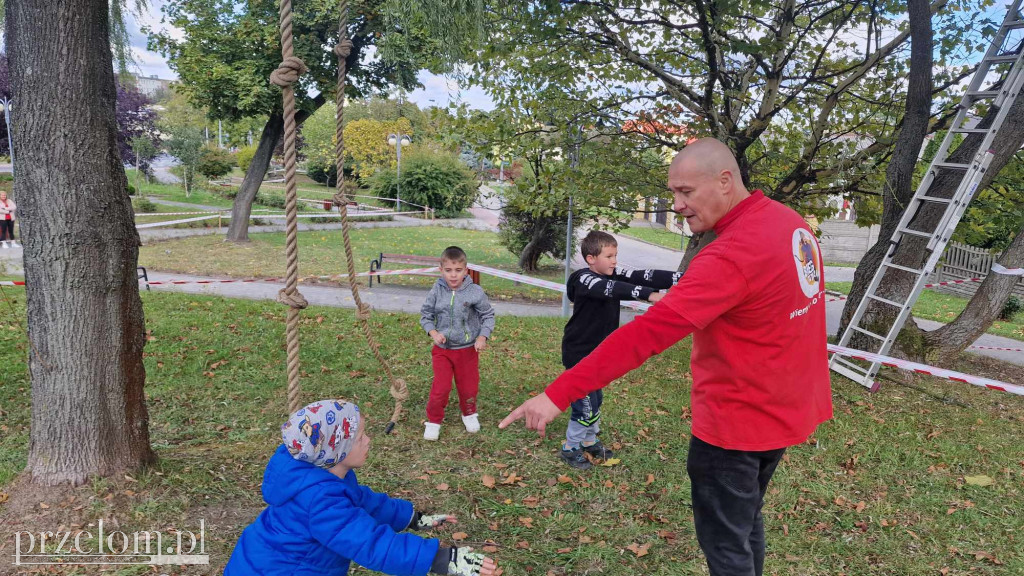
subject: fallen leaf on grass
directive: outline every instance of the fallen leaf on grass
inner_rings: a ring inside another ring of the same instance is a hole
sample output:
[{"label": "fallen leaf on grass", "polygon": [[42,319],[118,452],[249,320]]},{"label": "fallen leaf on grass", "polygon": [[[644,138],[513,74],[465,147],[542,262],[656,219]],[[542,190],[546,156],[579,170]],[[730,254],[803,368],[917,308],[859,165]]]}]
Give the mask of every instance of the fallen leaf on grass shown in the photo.
[{"label": "fallen leaf on grass", "polygon": [[994,483],[994,480],[990,477],[986,475],[978,475],[976,476],[969,476],[965,477],[965,482],[970,485],[983,486],[988,486]]},{"label": "fallen leaf on grass", "polygon": [[529,548],[529,544],[526,540],[517,542],[516,547],[522,549],[527,549]]},{"label": "fallen leaf on grass", "polygon": [[610,458],[605,461],[605,462],[600,465],[603,467],[609,467],[617,465],[621,462],[621,460],[617,458]]},{"label": "fallen leaf on grass", "polygon": [[486,553],[494,553],[498,551],[498,548],[495,546],[482,546],[482,551]]},{"label": "fallen leaf on grass", "polygon": [[51,507],[45,503],[42,503],[42,501],[39,505],[41,509],[47,509]]},{"label": "fallen leaf on grass", "polygon": [[449,489],[449,485],[446,483],[441,483],[436,486],[437,491],[446,491]]},{"label": "fallen leaf on grass", "polygon": [[537,507],[539,503],[539,499],[535,496],[529,496],[523,499],[523,504],[529,508],[533,508]]},{"label": "fallen leaf on grass", "polygon": [[488,488],[494,488],[496,480],[493,476],[487,475],[483,475],[482,480],[483,485]]},{"label": "fallen leaf on grass", "polygon": [[520,523],[524,526],[528,528],[532,528],[533,526],[533,518],[531,517],[519,517],[518,519]]},{"label": "fallen leaf on grass", "polygon": [[515,472],[511,471],[508,476],[501,481],[501,484],[508,485],[514,484],[518,481],[524,478],[520,476],[517,476]]},{"label": "fallen leaf on grass", "polygon": [[647,474],[647,478],[645,482],[645,486],[649,486],[655,482],[655,478],[654,474]]},{"label": "fallen leaf on grass", "polygon": [[465,540],[468,536],[468,534],[464,532],[457,532],[453,534],[452,535],[452,539],[456,541]]},{"label": "fallen leaf on grass", "polygon": [[566,475],[559,475],[557,479],[558,484],[559,483],[566,483],[575,484],[575,483],[572,478]]},{"label": "fallen leaf on grass", "polygon": [[561,548],[557,550],[557,553],[561,554],[568,553],[572,551],[572,547],[569,547],[565,548]]},{"label": "fallen leaf on grass", "polygon": [[634,553],[638,558],[647,555],[650,547],[650,542],[643,545],[639,545],[638,543],[633,543],[626,547],[626,548]]}]

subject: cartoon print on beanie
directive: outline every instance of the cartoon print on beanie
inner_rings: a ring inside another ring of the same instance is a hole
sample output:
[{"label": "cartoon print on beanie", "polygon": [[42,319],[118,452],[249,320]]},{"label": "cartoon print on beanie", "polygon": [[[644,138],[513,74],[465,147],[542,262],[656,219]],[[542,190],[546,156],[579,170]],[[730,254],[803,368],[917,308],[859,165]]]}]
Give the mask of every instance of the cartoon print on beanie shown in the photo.
[{"label": "cartoon print on beanie", "polygon": [[358,406],[352,403],[339,400],[322,400],[313,403],[295,412],[281,427],[283,442],[293,457],[322,468],[329,468],[343,460],[355,442],[361,418]]}]

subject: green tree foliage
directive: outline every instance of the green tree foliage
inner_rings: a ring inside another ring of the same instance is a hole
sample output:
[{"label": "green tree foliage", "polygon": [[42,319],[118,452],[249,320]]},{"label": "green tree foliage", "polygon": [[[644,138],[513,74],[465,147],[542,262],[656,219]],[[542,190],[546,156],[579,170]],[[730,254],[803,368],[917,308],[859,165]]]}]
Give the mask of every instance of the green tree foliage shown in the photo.
[{"label": "green tree foliage", "polygon": [[236,163],[235,158],[226,150],[212,146],[205,146],[202,150],[196,168],[197,172],[210,179],[215,179],[229,174]]},{"label": "green tree foliage", "polygon": [[204,141],[204,136],[201,130],[193,125],[185,123],[171,123],[163,126],[161,130],[169,135],[165,143],[168,152],[181,162],[183,185],[186,193],[186,197],[190,196],[193,187],[198,165],[202,156]]},{"label": "green tree foliage", "polygon": [[352,121],[345,126],[343,131],[346,155],[351,160],[352,170],[361,178],[371,177],[379,168],[394,168],[397,163],[397,154],[394,146],[389,145],[387,141],[389,134],[399,133],[411,136],[411,124],[408,119],[403,117],[393,122],[382,122],[371,119],[364,119]]},{"label": "green tree foliage", "polygon": [[248,170],[250,164],[256,152],[256,146],[244,146],[239,149],[235,156],[238,167],[244,172]]},{"label": "green tree foliage", "polygon": [[[727,143],[737,153],[746,183],[804,211],[824,216],[830,210],[822,199],[834,194],[877,195],[881,190],[880,174],[893,145],[902,112],[909,47],[904,4],[895,2],[747,0],[737,2],[653,3],[597,1],[582,2],[541,2],[526,9],[494,2],[488,17],[486,46],[472,55],[472,78],[483,84],[500,109],[510,110],[541,123],[603,124],[667,149],[681,148],[688,137],[713,136]],[[936,1],[936,100],[938,111],[948,111],[953,96],[948,89],[965,75],[983,47],[983,36],[992,32],[987,0]],[[550,118],[546,109],[554,104],[564,110],[571,103],[570,115]]]},{"label": "green tree foliage", "polygon": [[[456,217],[476,199],[479,185],[472,172],[454,155],[445,151],[435,151],[421,146],[403,157],[401,170],[400,193],[401,201],[433,208],[438,216],[444,218]],[[396,198],[399,192],[396,172],[389,170],[381,170],[369,179],[373,195],[388,198]]]},{"label": "green tree foliage", "polygon": [[[181,35],[148,30],[151,48],[166,56],[170,65],[179,75],[181,89],[193,105],[208,107],[213,119],[239,119],[267,114],[280,108],[280,90],[269,83],[268,78],[281,61],[278,3],[273,0],[251,0],[242,4],[231,0],[168,0],[161,8],[167,23],[179,30]],[[337,41],[338,5],[337,0],[312,0],[293,3],[294,51],[309,68],[295,88],[298,108],[310,113],[329,99],[336,83],[337,61],[330,49]],[[347,94],[354,96],[383,91],[390,85],[417,86],[418,60],[389,60],[361,58],[364,50],[389,32],[380,11],[388,2],[383,0],[354,0],[349,3],[353,53],[348,62]]]}]

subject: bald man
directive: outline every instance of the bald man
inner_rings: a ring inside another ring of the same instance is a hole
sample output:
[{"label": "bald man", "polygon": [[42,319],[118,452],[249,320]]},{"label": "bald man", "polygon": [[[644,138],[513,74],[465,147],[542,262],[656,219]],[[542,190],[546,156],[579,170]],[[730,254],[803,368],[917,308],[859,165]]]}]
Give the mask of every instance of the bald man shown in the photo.
[{"label": "bald man", "polygon": [[697,537],[713,576],[761,576],[763,568],[765,541],[761,509],[767,486],[786,448],[805,441],[818,425],[833,415],[827,362],[823,271],[820,251],[812,231],[798,213],[756,191],[746,191],[734,156],[724,144],[710,138],[693,142],[677,155],[670,166],[668,185],[674,195],[674,209],[695,232],[714,230],[718,237],[694,258],[682,279],[653,308],[611,334],[591,354],[548,386],[545,392],[523,403],[498,425],[502,428],[521,418],[539,433],[575,400],[612,382],[692,333],[691,438],[687,462]]}]

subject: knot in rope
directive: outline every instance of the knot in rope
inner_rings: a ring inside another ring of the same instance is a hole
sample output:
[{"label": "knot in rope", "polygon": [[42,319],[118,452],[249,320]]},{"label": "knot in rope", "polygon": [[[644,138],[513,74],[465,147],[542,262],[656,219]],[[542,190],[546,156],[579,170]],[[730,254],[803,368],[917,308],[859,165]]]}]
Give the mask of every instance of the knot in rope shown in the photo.
[{"label": "knot in rope", "polygon": [[398,402],[403,402],[408,399],[409,394],[407,385],[403,378],[393,378],[390,390],[391,396]]},{"label": "knot in rope", "polygon": [[367,303],[361,302],[356,312],[356,318],[359,320],[366,320],[370,319],[372,307]]},{"label": "knot in rope", "polygon": [[277,302],[296,309],[304,309],[309,306],[307,300],[296,290],[293,295],[289,295],[285,289],[281,289],[278,293],[277,298]]},{"label": "knot in rope", "polygon": [[307,69],[302,60],[294,56],[289,56],[282,61],[276,70],[271,73],[270,80],[273,84],[277,85],[283,88],[288,87],[297,81],[299,76],[304,73]]},{"label": "knot in rope", "polygon": [[332,196],[332,202],[334,206],[346,206],[349,202],[349,196],[343,191],[339,191]]},{"label": "knot in rope", "polygon": [[339,58],[347,58],[350,54],[354,46],[353,42],[350,39],[346,38],[334,46],[333,51]]}]

